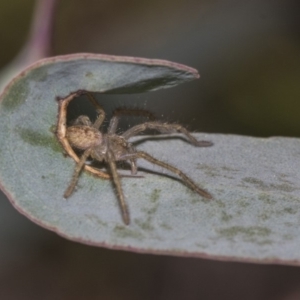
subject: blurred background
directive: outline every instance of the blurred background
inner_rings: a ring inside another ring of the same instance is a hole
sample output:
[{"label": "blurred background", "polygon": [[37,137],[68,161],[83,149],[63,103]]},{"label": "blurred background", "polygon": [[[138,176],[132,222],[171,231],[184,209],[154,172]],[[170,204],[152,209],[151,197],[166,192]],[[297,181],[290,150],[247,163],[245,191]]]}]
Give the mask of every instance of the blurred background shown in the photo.
[{"label": "blurred background", "polygon": [[[226,0],[175,0],[153,1],[129,0],[65,0],[58,1],[54,22],[53,47],[52,55],[86,52],[165,59],[185,64],[198,69],[201,75],[201,79],[174,88],[146,94],[128,95],[102,95],[101,99],[110,110],[120,105],[148,108],[159,118],[172,122],[179,122],[193,131],[239,134],[265,137],[278,135],[300,137],[300,4],[298,0]],[[213,261],[200,259],[145,255],[90,247],[65,240],[51,232],[38,227],[14,210],[5,197],[1,195],[0,202],[0,299],[288,299],[300,299],[300,267],[261,265]],[[0,0],[0,43],[1,47],[0,68],[6,66],[17,54],[26,41],[36,1],[32,0]]]}]

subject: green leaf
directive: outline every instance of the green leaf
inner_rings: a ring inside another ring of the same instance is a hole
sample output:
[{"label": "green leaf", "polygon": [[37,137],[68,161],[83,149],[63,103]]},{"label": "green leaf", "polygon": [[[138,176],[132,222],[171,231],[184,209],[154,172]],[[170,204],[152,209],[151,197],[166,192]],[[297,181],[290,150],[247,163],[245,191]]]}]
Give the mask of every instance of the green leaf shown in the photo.
[{"label": "green leaf", "polygon": [[35,222],[69,239],[88,244],[118,249],[141,252],[270,263],[299,264],[300,260],[300,191],[299,187],[300,179],[300,139],[284,138],[263,139],[230,135],[196,134],[197,139],[214,141],[214,146],[207,148],[197,148],[188,143],[179,135],[134,138],[137,148],[142,150],[181,169],[202,187],[213,195],[213,200],[205,200],[186,187],[176,176],[146,162],[139,160],[141,178],[122,177],[122,182],[132,222],[127,226],[123,224],[116,194],[110,181],[97,178],[85,172],[80,177],[76,192],[66,201],[63,194],[70,181],[75,165],[73,159],[66,156],[53,131],[57,123],[58,105],[56,97],[64,97],[78,90],[107,93],[148,91],[170,86],[198,77],[197,72],[191,68],[163,61],[84,54],[67,56],[50,58],[38,62],[24,71],[12,81],[0,98],[0,186],[11,202],[19,211]]}]

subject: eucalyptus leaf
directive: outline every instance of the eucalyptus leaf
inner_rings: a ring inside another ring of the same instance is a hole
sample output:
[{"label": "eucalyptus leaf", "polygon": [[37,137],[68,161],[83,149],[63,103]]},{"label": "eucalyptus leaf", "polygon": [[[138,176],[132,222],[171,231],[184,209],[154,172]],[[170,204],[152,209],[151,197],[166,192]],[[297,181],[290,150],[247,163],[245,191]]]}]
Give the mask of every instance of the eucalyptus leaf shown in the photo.
[{"label": "eucalyptus leaf", "polygon": [[208,148],[197,148],[187,142],[179,135],[147,137],[143,136],[133,139],[137,148],[147,152],[159,159],[174,165],[183,171],[202,187],[213,195],[214,200],[205,200],[185,186],[178,178],[159,167],[143,161],[138,162],[141,178],[123,176],[122,184],[130,211],[131,223],[127,226],[123,224],[116,194],[110,181],[97,178],[85,172],[80,177],[76,192],[66,201],[63,194],[70,181],[75,165],[74,159],[65,156],[55,134],[58,111],[57,97],[64,97],[80,89],[98,93],[128,93],[150,91],[170,86],[199,77],[195,70],[181,65],[164,61],[85,54],[78,54],[46,59],[35,63],[16,77],[5,90],[0,99],[0,186],[16,209],[38,224],[72,240],[93,245],[139,252],[270,263],[300,264],[300,194],[299,190],[300,176],[300,139],[274,138],[265,139],[230,135],[194,134],[199,140],[211,140],[215,145]]}]

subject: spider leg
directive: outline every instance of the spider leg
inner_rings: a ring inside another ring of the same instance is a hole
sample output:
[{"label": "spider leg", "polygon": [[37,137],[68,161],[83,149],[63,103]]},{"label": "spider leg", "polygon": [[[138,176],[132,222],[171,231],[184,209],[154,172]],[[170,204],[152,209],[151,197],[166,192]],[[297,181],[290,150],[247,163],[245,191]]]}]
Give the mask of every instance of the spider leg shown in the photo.
[{"label": "spider leg", "polygon": [[141,151],[130,154],[123,155],[121,159],[123,160],[130,159],[133,157],[137,159],[138,158],[142,158],[148,161],[153,164],[155,164],[164,168],[178,175],[184,182],[188,187],[202,196],[208,199],[212,199],[212,195],[211,195],[207,192],[199,187],[198,186],[194,181],[187,176],[187,175],[177,168],[171,165],[157,159],[153,157],[147,153],[142,151]]},{"label": "spider leg", "polygon": [[137,173],[137,167],[136,160],[135,159],[131,159],[130,161],[131,169],[131,173],[132,175],[136,175]]},{"label": "spider leg", "polygon": [[214,145],[212,144],[214,143],[207,141],[198,141],[187,129],[182,126],[178,124],[172,124],[157,122],[145,122],[145,123],[134,126],[126,131],[120,136],[122,136],[127,140],[133,136],[134,136],[148,129],[153,129],[158,131],[162,133],[168,133],[179,132],[185,135],[192,144],[196,146],[206,147]]},{"label": "spider leg", "polygon": [[64,194],[64,198],[68,198],[73,192],[76,185],[78,181],[78,178],[84,166],[86,159],[90,156],[92,149],[93,148],[88,148],[90,149],[85,150],[79,161],[76,166],[70,183]]},{"label": "spider leg", "polygon": [[130,224],[130,220],[128,208],[126,203],[120,180],[120,178],[118,174],[114,157],[113,153],[110,151],[108,151],[106,160],[109,165],[114,184],[116,188],[119,202],[121,210],[123,220],[126,225]]},{"label": "spider leg", "polygon": [[119,108],[115,110],[114,109],[113,115],[110,121],[110,123],[108,129],[108,134],[112,134],[116,133],[117,128],[120,118],[120,116],[128,115],[131,116],[140,116],[147,117],[151,120],[153,120],[155,119],[154,114],[146,110],[140,109],[139,109]]},{"label": "spider leg", "polygon": [[99,129],[103,122],[105,118],[105,113],[103,109],[92,95],[92,94],[87,92],[86,94],[89,100],[95,107],[96,111],[98,115],[97,119],[96,120],[92,126],[97,129]]},{"label": "spider leg", "polygon": [[[137,173],[137,166],[136,159],[134,158],[130,158],[131,172],[132,175],[136,175]],[[133,154],[137,152],[136,151],[132,145],[131,143],[127,143],[127,147],[128,151],[129,154]]]}]

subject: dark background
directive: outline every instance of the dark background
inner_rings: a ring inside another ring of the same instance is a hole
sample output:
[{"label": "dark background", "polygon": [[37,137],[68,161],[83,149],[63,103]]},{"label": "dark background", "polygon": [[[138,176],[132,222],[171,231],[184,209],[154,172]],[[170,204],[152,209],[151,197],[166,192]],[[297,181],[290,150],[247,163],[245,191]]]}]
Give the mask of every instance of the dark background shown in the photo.
[{"label": "dark background", "polygon": [[[162,1],[120,0],[65,0],[58,3],[54,34],[53,55],[81,52],[87,52],[166,59],[189,65],[199,70],[201,79],[174,88],[146,94],[121,96],[101,96],[109,111],[118,105],[137,106],[152,110],[160,119],[182,123],[193,131],[240,134],[264,137],[278,135],[300,137],[299,109],[300,105],[300,12],[298,0],[256,0],[250,1],[166,0]],[[299,267],[261,265],[136,254],[90,247],[65,240],[37,226],[15,211],[4,196],[0,199],[0,299],[212,299],[300,299],[300,271]],[[5,66],[18,52],[26,40],[35,1],[31,0],[0,0],[0,67]]]}]

